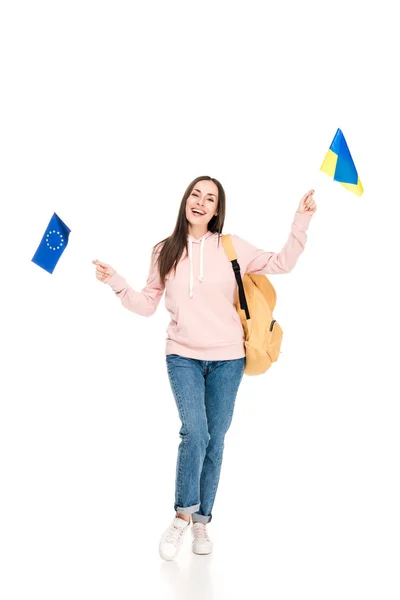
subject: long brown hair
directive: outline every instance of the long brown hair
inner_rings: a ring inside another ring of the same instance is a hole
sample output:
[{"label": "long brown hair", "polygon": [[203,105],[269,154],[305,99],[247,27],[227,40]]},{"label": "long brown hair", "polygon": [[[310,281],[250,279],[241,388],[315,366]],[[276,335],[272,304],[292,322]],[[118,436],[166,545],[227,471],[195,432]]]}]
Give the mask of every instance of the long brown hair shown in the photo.
[{"label": "long brown hair", "polygon": [[209,176],[200,176],[193,180],[188,186],[182,198],[174,230],[170,236],[159,242],[153,247],[152,259],[159,248],[163,244],[158,257],[158,267],[161,280],[165,286],[165,277],[173,267],[176,274],[176,268],[185,248],[188,256],[188,222],[186,218],[186,202],[196,183],[202,180],[209,180],[214,182],[218,189],[218,214],[213,216],[208,225],[208,231],[218,232],[218,246],[224,223],[226,207],[225,192],[220,182],[216,179]]}]

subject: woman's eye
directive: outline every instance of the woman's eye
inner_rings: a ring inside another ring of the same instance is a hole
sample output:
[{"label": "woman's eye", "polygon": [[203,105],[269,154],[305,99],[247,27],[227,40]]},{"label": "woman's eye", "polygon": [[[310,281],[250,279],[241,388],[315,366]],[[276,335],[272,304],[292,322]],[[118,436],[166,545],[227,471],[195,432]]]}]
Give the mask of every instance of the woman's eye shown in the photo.
[{"label": "woman's eye", "polygon": [[[193,193],[192,192],[192,196],[197,197],[199,197],[197,194]],[[214,199],[212,198],[208,198],[208,200],[212,200],[210,201],[214,202]]]}]

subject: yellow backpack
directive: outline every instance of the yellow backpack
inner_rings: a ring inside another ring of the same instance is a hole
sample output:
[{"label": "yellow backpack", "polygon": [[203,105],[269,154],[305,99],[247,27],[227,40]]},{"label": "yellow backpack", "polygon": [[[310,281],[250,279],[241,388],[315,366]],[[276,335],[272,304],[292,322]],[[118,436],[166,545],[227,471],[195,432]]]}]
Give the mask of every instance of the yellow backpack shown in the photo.
[{"label": "yellow backpack", "polygon": [[246,273],[241,279],[240,266],[237,261],[237,255],[230,234],[225,234],[221,236],[224,249],[233,269],[238,285],[235,306],[237,311],[240,316],[245,335],[245,349],[246,353],[244,373],[248,375],[258,375],[266,372],[270,367],[272,362],[278,361],[283,334],[281,327],[273,317],[272,313],[276,304],[276,291],[265,274],[254,274]]}]

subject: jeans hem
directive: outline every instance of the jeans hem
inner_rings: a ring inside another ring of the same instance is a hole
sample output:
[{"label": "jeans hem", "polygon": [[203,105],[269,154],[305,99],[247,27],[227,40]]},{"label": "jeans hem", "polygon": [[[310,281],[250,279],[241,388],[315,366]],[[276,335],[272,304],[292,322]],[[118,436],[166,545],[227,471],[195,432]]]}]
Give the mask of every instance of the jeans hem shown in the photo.
[{"label": "jeans hem", "polygon": [[196,504],[188,507],[180,507],[176,505],[175,506],[174,508],[177,513],[186,514],[191,514],[198,510],[200,508],[200,504]]},{"label": "jeans hem", "polygon": [[195,514],[192,515],[192,521],[195,522],[199,522],[205,524],[209,523],[210,522],[212,518],[210,514],[210,516],[207,516],[195,513]]}]

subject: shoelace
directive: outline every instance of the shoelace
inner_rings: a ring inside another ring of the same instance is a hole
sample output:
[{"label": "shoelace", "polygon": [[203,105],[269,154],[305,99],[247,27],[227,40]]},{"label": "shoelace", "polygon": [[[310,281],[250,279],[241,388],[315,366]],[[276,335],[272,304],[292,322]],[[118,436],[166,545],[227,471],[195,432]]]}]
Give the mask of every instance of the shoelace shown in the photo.
[{"label": "shoelace", "polygon": [[165,538],[165,541],[168,542],[175,544],[177,543],[181,535],[185,529],[180,528],[175,526],[176,525],[171,525],[171,527],[168,533]]},{"label": "shoelace", "polygon": [[198,522],[193,525],[193,532],[194,530],[195,537],[202,538],[209,540],[208,531],[207,533],[206,525]]}]

